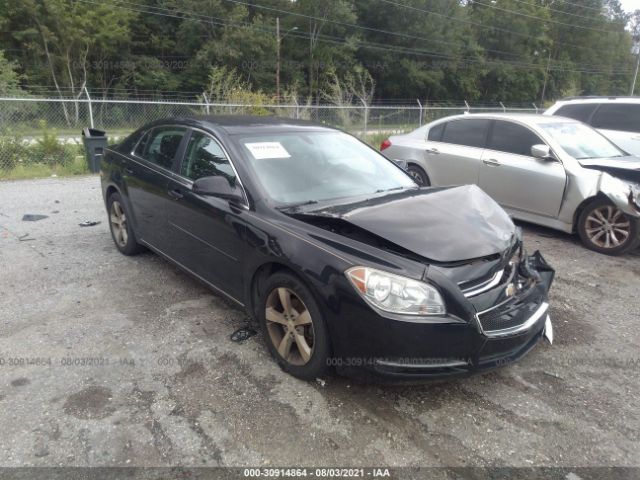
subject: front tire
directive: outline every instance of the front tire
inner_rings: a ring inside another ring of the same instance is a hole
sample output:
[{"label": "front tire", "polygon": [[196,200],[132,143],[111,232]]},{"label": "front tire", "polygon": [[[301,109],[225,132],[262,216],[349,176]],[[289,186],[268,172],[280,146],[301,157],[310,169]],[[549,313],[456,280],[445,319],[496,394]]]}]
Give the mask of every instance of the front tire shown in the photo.
[{"label": "front tire", "polygon": [[279,365],[285,372],[304,380],[313,380],[327,373],[330,350],[330,345],[328,331],[317,302],[307,287],[296,277],[288,273],[280,272],[271,276],[265,283],[259,305],[259,321],[268,350]]},{"label": "front tire", "polygon": [[112,238],[118,250],[125,255],[134,255],[143,250],[143,247],[138,243],[130,221],[130,215],[119,193],[114,193],[109,196],[107,203],[107,208],[109,219],[109,224]]},{"label": "front tire", "polygon": [[596,199],[585,207],[579,216],[577,228],[579,236],[586,247],[597,252],[610,255],[620,255],[633,249],[640,244],[640,221],[627,215],[609,201],[605,199]]},{"label": "front tire", "polygon": [[424,170],[419,166],[414,164],[410,164],[407,168],[407,172],[414,180],[420,187],[426,186],[430,186],[430,181],[428,176]]}]

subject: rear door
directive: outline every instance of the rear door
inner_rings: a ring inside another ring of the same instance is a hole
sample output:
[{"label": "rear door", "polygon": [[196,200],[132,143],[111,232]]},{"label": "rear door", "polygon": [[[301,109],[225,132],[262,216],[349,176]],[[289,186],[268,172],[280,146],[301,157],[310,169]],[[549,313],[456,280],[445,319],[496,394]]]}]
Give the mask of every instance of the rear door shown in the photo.
[{"label": "rear door", "polygon": [[557,217],[560,208],[566,183],[566,174],[563,166],[558,160],[543,160],[531,156],[531,146],[545,143],[537,134],[524,125],[509,121],[495,120],[492,126],[487,147],[483,152],[482,165],[479,178],[479,186],[500,204],[507,208],[549,217]]},{"label": "rear door", "polygon": [[247,211],[246,204],[240,205],[232,204],[227,200],[215,197],[198,195],[192,189],[193,181],[205,176],[222,176],[232,184],[239,184],[239,180],[227,154],[220,142],[208,133],[198,130],[191,130],[186,146],[184,155],[177,167],[178,176],[168,184],[168,193],[171,198],[168,210],[168,233],[171,239],[171,248],[169,254],[177,261],[197,275],[220,290],[236,299],[242,299],[242,258],[244,231],[244,223],[243,214]]},{"label": "rear door", "polygon": [[168,184],[173,175],[171,170],[177,160],[179,151],[186,132],[186,128],[174,126],[158,126],[144,134],[132,154],[133,162],[128,162],[123,171],[123,177],[132,207],[136,222],[136,232],[139,237],[154,247],[163,250],[167,247],[166,225],[166,213],[169,202],[167,191]]},{"label": "rear door", "polygon": [[486,141],[490,120],[482,119],[469,119],[457,119],[435,126],[429,133],[427,144],[426,155],[427,172],[434,186],[444,186],[468,184],[477,184],[482,156]]},{"label": "rear door", "polygon": [[615,144],[625,151],[636,156],[640,156],[640,104],[624,103],[603,103],[595,112],[591,119],[591,125],[598,130]]}]

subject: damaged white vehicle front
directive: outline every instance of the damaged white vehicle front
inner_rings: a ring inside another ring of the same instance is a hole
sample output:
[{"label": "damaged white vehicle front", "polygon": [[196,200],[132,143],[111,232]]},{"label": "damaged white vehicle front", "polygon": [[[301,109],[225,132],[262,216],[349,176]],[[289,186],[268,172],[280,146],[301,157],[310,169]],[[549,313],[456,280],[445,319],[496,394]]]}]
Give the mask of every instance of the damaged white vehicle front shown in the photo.
[{"label": "damaged white vehicle front", "polygon": [[594,250],[610,254],[620,254],[637,247],[640,243],[640,159],[629,155],[614,145],[610,141],[593,129],[581,123],[557,118],[555,122],[543,122],[538,125],[549,144],[544,150],[541,144],[539,158],[562,161],[567,177],[563,201],[558,216],[558,227],[565,231],[578,233],[585,244]]}]

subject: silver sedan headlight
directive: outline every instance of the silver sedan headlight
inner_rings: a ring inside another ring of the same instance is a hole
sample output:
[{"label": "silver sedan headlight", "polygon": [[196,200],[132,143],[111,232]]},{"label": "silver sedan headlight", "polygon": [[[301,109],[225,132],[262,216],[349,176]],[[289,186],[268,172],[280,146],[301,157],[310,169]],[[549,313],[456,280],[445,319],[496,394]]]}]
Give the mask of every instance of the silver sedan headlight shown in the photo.
[{"label": "silver sedan headlight", "polygon": [[444,315],[446,311],[444,301],[436,288],[427,283],[367,267],[356,266],[347,270],[345,274],[355,288],[365,301],[377,308],[390,313],[421,316],[430,315]]}]

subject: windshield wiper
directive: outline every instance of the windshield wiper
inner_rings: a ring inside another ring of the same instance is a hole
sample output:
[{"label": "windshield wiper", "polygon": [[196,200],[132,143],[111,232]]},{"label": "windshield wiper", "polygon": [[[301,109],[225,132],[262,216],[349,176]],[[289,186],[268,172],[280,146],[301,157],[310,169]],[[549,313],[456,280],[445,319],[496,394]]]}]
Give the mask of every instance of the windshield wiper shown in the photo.
[{"label": "windshield wiper", "polygon": [[400,186],[399,187],[395,187],[387,189],[380,189],[375,191],[375,193],[380,193],[392,191],[398,190],[402,190],[406,188],[407,187]]},{"label": "windshield wiper", "polygon": [[288,204],[277,207],[276,208],[281,211],[286,210],[293,210],[300,209],[298,208],[304,206],[309,205],[316,204],[319,202],[316,200],[309,200],[304,202]]}]

